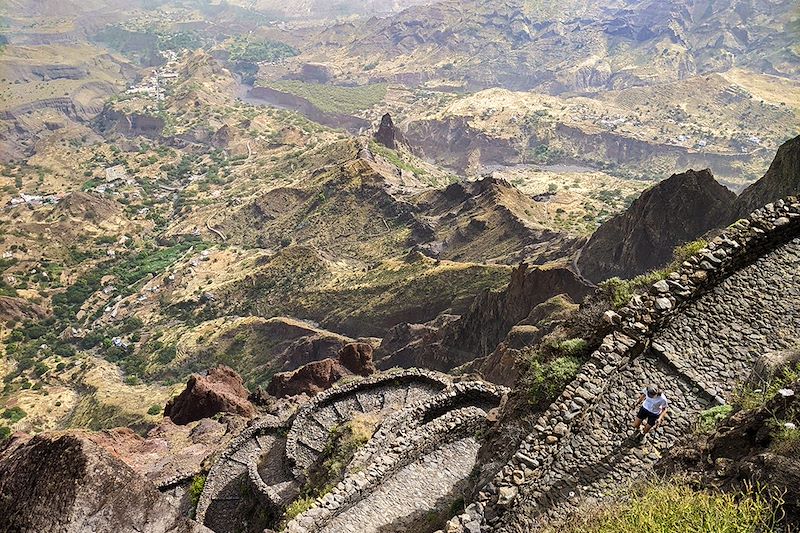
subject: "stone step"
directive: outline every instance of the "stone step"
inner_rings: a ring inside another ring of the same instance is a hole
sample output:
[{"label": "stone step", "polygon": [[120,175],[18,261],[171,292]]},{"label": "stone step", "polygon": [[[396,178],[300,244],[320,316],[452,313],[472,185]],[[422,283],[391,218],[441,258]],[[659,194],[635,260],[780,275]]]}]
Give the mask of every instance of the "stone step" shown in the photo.
[{"label": "stone step", "polygon": [[323,429],[315,425],[305,425],[302,429],[298,438],[298,442],[303,441],[308,446],[314,449],[320,450],[324,449],[329,439],[330,432]]},{"label": "stone step", "polygon": [[225,498],[215,499],[211,504],[206,512],[204,525],[212,530],[216,533],[234,533],[242,530],[243,508],[242,510],[243,502],[240,498]]},{"label": "stone step", "polygon": [[229,462],[225,471],[220,473],[215,479],[212,501],[220,499],[237,499],[241,498],[242,491],[249,483],[247,473],[247,468],[242,466],[237,463],[232,464]]},{"label": "stone step", "polygon": [[406,386],[401,388],[393,388],[387,389],[384,393],[384,409],[388,409],[397,410],[401,408],[405,405],[407,390]]},{"label": "stone step", "polygon": [[261,452],[261,448],[255,438],[251,438],[244,443],[232,454],[230,455],[230,459],[246,465],[255,460]]},{"label": "stone step", "polygon": [[348,396],[344,398],[338,399],[332,407],[337,411],[341,420],[348,420],[352,418],[354,413],[359,412],[364,412],[361,406],[357,401],[355,397],[351,396]]},{"label": "stone step", "polygon": [[331,405],[328,405],[309,414],[309,418],[313,420],[327,431],[329,431],[334,427],[346,421],[350,417],[346,417]]},{"label": "stone step", "polygon": [[425,400],[432,397],[438,393],[438,391],[429,386],[420,385],[420,384],[413,383],[408,386],[405,402],[406,405]]},{"label": "stone step", "polygon": [[381,410],[383,403],[382,395],[379,389],[372,389],[374,390],[362,391],[358,391],[356,395],[358,403],[362,406],[362,411],[366,413]]},{"label": "stone step", "polygon": [[256,436],[257,441],[262,450],[268,450],[272,448],[276,441],[276,436],[272,434],[261,434]]},{"label": "stone step", "polygon": [[301,439],[298,438],[295,458],[297,462],[297,466],[303,469],[307,468],[314,463],[321,452],[321,449],[308,444]]}]

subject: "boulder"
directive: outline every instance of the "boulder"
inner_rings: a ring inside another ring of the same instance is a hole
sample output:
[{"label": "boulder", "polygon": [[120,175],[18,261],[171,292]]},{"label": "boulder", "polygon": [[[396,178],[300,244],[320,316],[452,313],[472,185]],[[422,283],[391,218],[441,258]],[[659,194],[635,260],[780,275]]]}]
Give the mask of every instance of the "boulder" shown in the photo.
[{"label": "boulder", "polygon": [[177,424],[184,424],[213,416],[218,413],[231,413],[250,418],[256,415],[256,409],[248,400],[249,393],[243,385],[243,380],[235,371],[225,366],[218,366],[208,372],[206,376],[194,374],[190,377],[184,390],[181,394],[167,402],[163,413]]},{"label": "boulder", "polygon": [[767,388],[767,385],[782,371],[800,362],[800,349],[768,352],[758,357],[755,362],[747,383],[754,388]]},{"label": "boulder", "polygon": [[45,532],[102,531],[131,532],[146,531],[156,533],[206,532],[211,531],[184,517],[154,485],[136,473],[124,463],[96,444],[76,434],[66,433],[41,434],[28,440],[15,437],[0,454],[0,512],[4,531]]},{"label": "boulder", "polygon": [[365,377],[373,374],[376,370],[373,361],[373,350],[371,345],[364,343],[352,343],[344,346],[338,355],[339,362],[351,373]]}]

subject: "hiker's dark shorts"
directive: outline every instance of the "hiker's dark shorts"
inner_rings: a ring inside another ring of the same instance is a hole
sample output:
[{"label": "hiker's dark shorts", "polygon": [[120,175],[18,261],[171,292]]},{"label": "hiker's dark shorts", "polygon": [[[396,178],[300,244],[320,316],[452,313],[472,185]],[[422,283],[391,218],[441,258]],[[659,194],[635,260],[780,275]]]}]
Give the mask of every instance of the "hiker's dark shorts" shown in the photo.
[{"label": "hiker's dark shorts", "polygon": [[648,426],[653,426],[656,424],[659,414],[653,413],[641,406],[636,416],[639,420],[647,420]]}]

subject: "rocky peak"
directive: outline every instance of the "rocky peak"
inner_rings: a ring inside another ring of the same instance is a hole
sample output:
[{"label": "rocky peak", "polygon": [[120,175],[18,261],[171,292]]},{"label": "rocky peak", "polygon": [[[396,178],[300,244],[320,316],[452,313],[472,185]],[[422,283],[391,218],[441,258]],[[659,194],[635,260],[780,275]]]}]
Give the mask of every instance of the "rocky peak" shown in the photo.
[{"label": "rocky peak", "polygon": [[699,237],[711,229],[726,225],[733,218],[735,194],[716,181],[708,169],[699,171],[690,170],[684,173],[676,174],[645,191],[626,211],[612,218],[599,227],[584,247],[577,263],[582,275],[595,282],[616,276],[629,278],[664,265],[670,261],[675,247]]},{"label": "rocky peak", "polygon": [[797,194],[800,190],[800,135],[781,145],[774,159],[765,175],[760,179],[745,189],[736,201],[736,211],[739,217],[746,217],[754,210],[766,204],[788,196]]},{"label": "rocky peak", "polygon": [[396,149],[399,141],[401,140],[401,135],[395,126],[390,114],[386,113],[382,117],[380,125],[374,137],[379,144],[391,149]]},{"label": "rocky peak", "polygon": [[232,413],[247,417],[253,417],[256,413],[255,407],[248,401],[249,394],[243,383],[242,378],[231,368],[224,366],[218,366],[208,372],[206,376],[194,374],[190,377],[184,390],[180,395],[168,401],[164,410],[164,415],[170,417],[175,424],[184,424],[204,418],[208,418],[218,413]]}]

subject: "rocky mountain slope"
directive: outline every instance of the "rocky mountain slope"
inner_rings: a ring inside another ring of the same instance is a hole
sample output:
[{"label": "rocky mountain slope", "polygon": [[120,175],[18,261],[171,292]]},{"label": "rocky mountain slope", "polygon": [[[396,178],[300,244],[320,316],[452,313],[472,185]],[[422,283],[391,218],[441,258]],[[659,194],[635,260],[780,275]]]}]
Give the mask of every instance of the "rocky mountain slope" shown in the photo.
[{"label": "rocky mountain slope", "polygon": [[514,270],[509,285],[502,291],[486,291],[477,297],[468,311],[461,316],[438,327],[417,327],[402,325],[391,330],[382,343],[377,357],[379,368],[387,369],[396,366],[407,367],[424,366],[442,370],[448,370],[492,353],[515,325],[523,324],[537,306],[557,295],[565,295],[575,302],[581,302],[592,290],[591,286],[564,267],[538,267],[530,268],[525,263]]},{"label": "rocky mountain slope", "polygon": [[736,202],[736,210],[739,216],[745,216],[760,206],[787,195],[794,194],[800,189],[800,137],[796,137],[781,145],[772,163],[764,176],[741,193]]},{"label": "rocky mountain slope", "polygon": [[797,137],[781,146],[766,174],[737,197],[729,190],[717,182],[709,171],[691,171],[673,176],[644,192],[626,211],[601,225],[582,249],[575,263],[582,275],[596,282],[613,277],[630,278],[662,267],[673,259],[673,252],[677,246],[701,237],[708,231],[723,227],[735,220],[737,216],[747,216],[758,205],[762,205],[800,191],[796,178],[797,174],[796,162],[800,150]]},{"label": "rocky mountain slope", "polygon": [[582,275],[596,282],[615,276],[629,278],[662,266],[672,259],[672,252],[678,245],[694,240],[709,230],[726,225],[733,218],[735,195],[716,181],[709,170],[703,170],[674,175],[643,193],[625,213],[618,215],[602,225],[591,237],[581,252],[577,265]]},{"label": "rocky mountain slope", "polygon": [[[789,48],[791,41],[785,25],[790,18],[786,3],[760,3],[736,2],[723,5],[706,2],[629,2],[568,4],[557,11],[552,4],[543,9],[521,1],[491,2],[476,0],[468,3],[447,1],[409,9],[395,16],[354,26],[346,37],[339,37],[337,44],[346,47],[341,52],[327,48],[325,54],[345,54],[349,58],[365,57],[378,59],[379,65],[369,75],[386,79],[415,76],[420,80],[445,78],[463,81],[472,89],[500,86],[517,89],[537,88],[549,92],[607,89],[651,83],[654,77],[662,82],[728,69],[735,64],[752,66],[792,76],[797,74]],[[413,69],[391,60],[399,54],[425,57]],[[607,60],[607,49],[624,48],[618,60]],[[743,16],[751,21],[746,35],[738,30]]]}]

